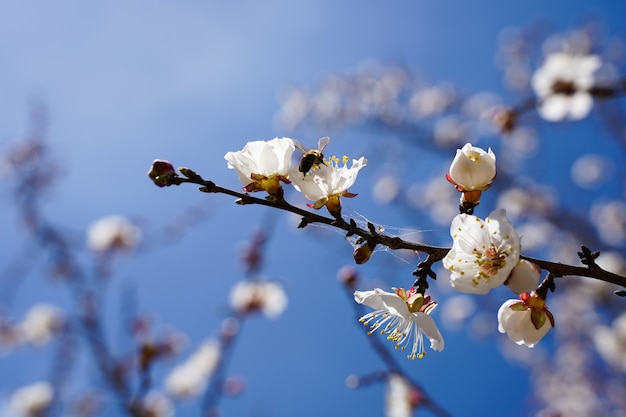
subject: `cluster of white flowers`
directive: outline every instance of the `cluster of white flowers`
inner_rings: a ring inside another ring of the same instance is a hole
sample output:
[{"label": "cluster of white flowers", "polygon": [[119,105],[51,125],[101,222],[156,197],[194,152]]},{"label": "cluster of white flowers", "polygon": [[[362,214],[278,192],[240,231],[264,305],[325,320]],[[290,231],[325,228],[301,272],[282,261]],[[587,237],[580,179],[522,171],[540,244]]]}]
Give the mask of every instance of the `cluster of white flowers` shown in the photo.
[{"label": "cluster of white flowers", "polygon": [[321,150],[305,151],[302,157],[311,163],[309,169],[303,169],[302,160],[296,164],[292,163],[292,157],[296,147],[303,149],[299,142],[289,138],[275,138],[268,141],[258,141],[248,142],[242,150],[235,152],[229,152],[224,156],[228,163],[228,167],[235,170],[240,180],[244,185],[243,189],[248,192],[266,191],[271,199],[282,199],[282,183],[289,184],[293,182],[294,186],[305,198],[314,202],[310,207],[317,209],[326,206],[330,213],[340,217],[341,209],[340,197],[353,197],[357,195],[347,191],[354,184],[360,169],[367,165],[367,160],[362,157],[357,160],[353,160],[351,166],[347,166],[348,158],[343,157],[343,167],[338,164],[339,159],[335,157],[324,159]]},{"label": "cluster of white flowers", "polygon": [[[532,347],[554,326],[554,318],[545,305],[545,292],[537,291],[540,271],[537,265],[520,258],[520,238],[507,218],[504,209],[494,210],[485,220],[470,214],[479,202],[481,192],[487,190],[496,176],[496,158],[492,151],[475,147],[468,143],[458,150],[446,177],[462,194],[460,207],[462,212],[452,220],[450,231],[453,241],[452,247],[442,261],[444,266],[450,273],[451,286],[457,291],[474,294],[486,294],[491,290],[504,284],[520,297],[505,301],[498,311],[498,329],[516,343]],[[371,307],[374,311],[364,315],[360,321],[370,326],[370,334],[379,329],[402,350],[411,345],[410,359],[421,358],[425,355],[423,337],[428,337],[432,349],[439,351],[444,347],[443,338],[430,314],[437,304],[424,294],[426,288],[417,286],[408,290],[396,289],[391,293],[378,289],[370,291],[356,291],[354,295],[356,302]]]},{"label": "cluster of white flowers", "polygon": [[202,344],[185,362],[177,366],[166,378],[165,385],[168,392],[175,397],[180,398],[191,398],[201,393],[218,366],[221,355],[221,349],[219,341],[215,339],[209,339]]},{"label": "cluster of white flowers", "polygon": [[[453,241],[452,247],[443,260],[443,266],[451,272],[450,283],[455,290],[466,293],[483,294],[504,284],[520,297],[506,301],[498,312],[499,331],[508,335],[514,342],[532,347],[543,337],[555,322],[545,303],[545,292],[536,291],[540,273],[538,266],[520,258],[521,245],[518,235],[502,209],[494,210],[485,220],[473,215],[474,208],[479,204],[481,193],[488,189],[496,176],[496,158],[491,149],[485,150],[468,143],[457,151],[446,177],[461,194],[461,213],[452,220],[450,231]],[[228,167],[236,170],[246,192],[267,191],[270,200],[279,201],[283,198],[282,184],[292,184],[305,198],[314,202],[308,206],[317,209],[325,206],[334,217],[341,217],[340,197],[355,197],[347,190],[355,183],[358,173],[368,162],[363,156],[348,167],[348,158],[344,157],[342,167],[336,157],[324,159],[322,151],[329,142],[328,138],[320,139],[318,151],[307,151],[298,142],[288,138],[276,138],[269,141],[248,142],[242,151],[226,153]],[[408,358],[413,359],[425,356],[423,337],[428,337],[432,350],[441,351],[444,346],[443,338],[430,314],[437,305],[425,292],[427,287],[418,285],[406,290],[401,288],[389,293],[379,288],[369,291],[354,291],[354,300],[375,310],[361,317],[361,322],[369,326],[372,333],[379,330],[400,349],[410,348]],[[242,315],[261,310],[270,318],[279,315],[286,306],[286,298],[279,284],[267,282],[246,281],[236,285],[230,294],[231,307]],[[358,264],[368,260],[370,253],[360,253],[358,247],[353,257]],[[292,156],[297,147],[304,152],[300,164],[292,164]]]}]

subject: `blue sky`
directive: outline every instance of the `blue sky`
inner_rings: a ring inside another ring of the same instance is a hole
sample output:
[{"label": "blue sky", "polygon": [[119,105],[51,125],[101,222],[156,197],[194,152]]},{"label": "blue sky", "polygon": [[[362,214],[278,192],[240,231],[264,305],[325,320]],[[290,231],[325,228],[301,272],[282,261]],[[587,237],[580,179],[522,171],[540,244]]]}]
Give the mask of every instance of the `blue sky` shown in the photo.
[{"label": "blue sky", "polygon": [[[106,306],[112,338],[120,338],[119,291],[129,285],[137,290],[137,310],[151,312],[158,325],[180,329],[195,343],[214,333],[225,311],[228,290],[244,276],[237,264],[237,249],[267,212],[261,207],[233,207],[230,197],[199,194],[191,186],[157,190],[145,175],[155,157],[193,168],[217,183],[236,189],[241,186],[222,158],[226,152],[241,149],[247,141],[290,135],[273,121],[279,106],[278,94],[285,86],[311,84],[323,74],[348,72],[368,60],[405,65],[418,70],[430,81],[450,81],[469,91],[502,89],[494,58],[499,32],[509,26],[524,27],[542,18],[553,31],[573,29],[591,13],[604,21],[611,33],[624,36],[626,5],[617,1],[586,2],[582,1],[405,1],[375,2],[322,0],[314,2],[270,0],[264,2],[166,1],[56,2],[30,1],[0,3],[0,143],[4,150],[27,126],[28,106],[33,99],[45,102],[51,118],[47,137],[60,168],[59,183],[49,197],[46,213],[80,242],[82,232],[93,221],[109,213],[130,216],[145,227],[146,251],[117,263]],[[232,373],[245,376],[248,388],[241,398],[224,400],[224,415],[382,415],[383,393],[380,385],[354,391],[346,389],[343,381],[348,374],[365,374],[382,366],[366,346],[363,328],[354,325],[353,312],[335,277],[336,270],[350,261],[350,249],[337,234],[314,236],[294,228],[281,214],[268,248],[267,275],[285,283],[291,304],[279,320],[253,319],[246,323],[234,355]],[[498,353],[493,340],[477,341],[462,332],[447,334],[445,352],[430,352],[424,360],[407,363],[410,371],[453,416],[523,416],[529,401],[524,369],[507,363]],[[47,376],[46,356],[30,350],[0,359],[0,397],[6,397],[14,386]],[[12,303],[11,313],[18,317],[35,301],[67,302],[64,288],[44,278],[44,263],[25,279]],[[6,214],[0,218],[2,260],[10,260],[23,236],[4,184],[0,187],[0,200]],[[188,207],[202,207],[209,215],[174,244],[159,239],[159,231]],[[397,224],[394,218],[355,200],[352,207],[387,224]],[[354,153],[349,142],[334,139],[337,153]],[[317,138],[336,132],[319,131],[297,139],[313,144]],[[179,416],[198,415],[193,405],[181,405]],[[447,236],[446,228],[425,233]],[[368,187],[357,184],[355,192],[367,193]]]}]

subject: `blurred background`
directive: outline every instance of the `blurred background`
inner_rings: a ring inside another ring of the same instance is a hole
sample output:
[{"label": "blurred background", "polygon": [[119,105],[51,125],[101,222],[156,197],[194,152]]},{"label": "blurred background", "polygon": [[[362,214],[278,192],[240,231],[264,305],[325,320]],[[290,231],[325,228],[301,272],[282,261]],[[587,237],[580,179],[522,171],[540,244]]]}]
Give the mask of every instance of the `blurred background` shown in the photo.
[{"label": "blurred background", "polygon": [[[475,212],[480,218],[503,206],[522,238],[523,254],[576,265],[581,244],[603,252],[598,263],[615,273],[626,274],[625,130],[622,92],[598,101],[585,119],[555,123],[544,120],[535,111],[530,79],[549,53],[562,51],[601,56],[598,80],[616,87],[623,76],[626,4],[618,1],[499,2],[495,1],[292,2],[273,0],[262,2],[81,2],[72,0],[57,2],[28,1],[0,3],[0,145],[3,155],[0,228],[0,299],[3,330],[21,321],[33,305],[44,302],[61,309],[69,322],[89,304],[101,321],[100,337],[120,363],[136,359],[138,339],[161,340],[175,334],[177,352],[153,363],[149,382],[123,374],[135,389],[168,394],[164,380],[208,338],[223,336],[231,288],[250,276],[241,257],[260,229],[264,231],[263,264],[256,274],[282,284],[289,302],[282,315],[269,321],[261,313],[240,321],[236,343],[229,347],[224,376],[231,377],[231,392],[220,395],[219,414],[256,416],[385,415],[385,380],[376,374],[389,371],[369,343],[351,297],[336,274],[343,266],[352,265],[352,246],[330,228],[312,226],[297,230],[298,217],[259,206],[236,206],[232,197],[198,193],[193,185],[157,189],[145,174],[156,157],[194,169],[206,179],[238,191],[242,185],[224,159],[225,152],[241,150],[248,141],[287,136],[313,148],[321,136],[332,137],[325,154],[369,159],[352,189],[359,197],[344,201],[344,215],[382,225],[387,233],[417,242],[450,246],[449,223],[458,211],[458,194],[444,178],[456,150],[467,142],[495,150],[499,175]],[[424,359],[408,362],[402,352],[392,352],[406,373],[450,416],[625,416],[626,365],[615,358],[626,352],[626,336],[612,322],[624,312],[624,301],[611,294],[615,287],[591,280],[559,279],[552,307],[557,327],[533,349],[519,347],[497,331],[496,309],[513,294],[504,288],[481,297],[452,292],[444,270],[438,270],[439,279],[430,287],[440,306],[433,314],[447,343],[444,352],[428,351]],[[97,366],[88,329],[35,346],[3,345],[0,361],[0,414],[16,417],[11,401],[17,389],[39,381],[53,381],[61,400],[44,415],[89,415],[84,398],[95,399],[95,415],[124,415]],[[425,256],[381,251],[357,269],[359,290],[411,286],[412,272]],[[124,216],[141,230],[141,240],[133,250],[107,257],[95,255],[86,245],[86,233],[92,223],[108,215]],[[25,182],[18,155],[24,144],[39,144],[27,163],[45,167],[36,184]],[[203,416],[201,396],[182,400],[169,396],[177,416]],[[66,259],[74,260],[70,270],[85,277],[94,299],[76,301],[76,283],[67,279]],[[517,116],[509,130],[493,122],[508,107]],[[288,188],[287,200],[302,207],[307,201]],[[597,335],[615,338],[611,357]],[[362,377],[360,387],[351,390],[345,380],[351,375]],[[416,415],[437,415],[426,406],[417,405]],[[50,229],[62,237],[64,250],[55,245]],[[51,229],[33,227],[43,217]]]}]

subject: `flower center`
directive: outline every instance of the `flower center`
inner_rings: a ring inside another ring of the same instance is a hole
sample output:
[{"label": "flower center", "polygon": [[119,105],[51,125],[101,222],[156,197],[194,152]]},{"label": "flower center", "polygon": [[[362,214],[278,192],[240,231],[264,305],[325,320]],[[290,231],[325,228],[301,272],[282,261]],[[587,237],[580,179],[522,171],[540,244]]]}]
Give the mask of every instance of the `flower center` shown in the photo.
[{"label": "flower center", "polygon": [[497,274],[499,270],[506,265],[506,254],[499,251],[493,246],[481,252],[474,248],[473,253],[476,257],[475,263],[478,265],[480,277],[488,279]]},{"label": "flower center", "polygon": [[576,92],[576,85],[572,81],[556,80],[552,86],[552,92],[555,94],[562,94],[568,96],[573,96]]}]

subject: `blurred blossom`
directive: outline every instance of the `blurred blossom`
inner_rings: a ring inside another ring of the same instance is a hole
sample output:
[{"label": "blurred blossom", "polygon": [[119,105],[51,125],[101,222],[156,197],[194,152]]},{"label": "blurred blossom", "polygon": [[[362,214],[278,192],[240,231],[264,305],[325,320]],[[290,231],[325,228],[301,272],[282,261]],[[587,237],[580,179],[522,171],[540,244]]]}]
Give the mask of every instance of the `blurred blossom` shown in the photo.
[{"label": "blurred blossom", "polygon": [[220,342],[214,339],[209,339],[202,344],[185,362],[175,367],[165,379],[165,385],[168,392],[175,397],[180,398],[189,398],[194,397],[201,393],[218,366],[221,356]]},{"label": "blurred blossom", "polygon": [[142,416],[151,417],[170,417],[174,416],[174,408],[169,398],[161,392],[153,391],[147,394],[143,399],[142,404]]},{"label": "blurred blossom", "polygon": [[547,57],[542,67],[534,73],[531,81],[533,89],[538,97],[539,114],[548,121],[557,121],[567,118],[577,120],[586,117],[592,108],[593,100],[588,90],[594,85],[594,72],[600,68],[602,62],[598,56],[592,55],[573,55],[566,53],[554,53]]},{"label": "blurred blossom", "polygon": [[449,186],[449,183],[438,176],[433,178],[425,184],[417,183],[410,186],[406,191],[405,198],[411,207],[426,210],[428,211],[432,220],[440,225],[449,225],[453,217],[457,215],[459,210],[458,199],[458,193],[454,188]]},{"label": "blurred blossom", "polygon": [[107,216],[91,224],[87,232],[87,246],[92,250],[96,252],[106,252],[116,250],[129,250],[133,248],[140,242],[142,235],[141,230],[124,217],[120,216]]},{"label": "blurred blossom", "polygon": [[[406,356],[410,359],[422,358],[425,354],[423,338],[424,334],[430,341],[430,347],[436,351],[442,351],[444,347],[444,340],[435,322],[429,315],[434,309],[437,303],[430,301],[430,297],[416,292],[414,287],[407,291],[403,289],[394,289],[393,293],[386,292],[378,288],[370,291],[354,291],[354,297],[356,302],[367,306],[375,310],[361,317],[359,321],[370,328],[369,335],[382,328],[381,333],[385,334],[389,340],[395,343],[396,349],[405,350],[409,345],[412,351]],[[371,320],[376,321],[370,326]]]},{"label": "blurred blossom", "polygon": [[235,170],[246,192],[255,192],[265,190],[271,195],[275,195],[281,187],[280,182],[289,183],[287,179],[293,153],[295,149],[295,142],[289,138],[275,138],[268,141],[252,141],[247,143],[242,150],[235,152],[227,152],[223,158],[228,162],[228,168]]},{"label": "blurred blossom", "polygon": [[614,200],[615,201],[602,202],[593,204],[590,211],[590,220],[596,228],[602,241],[610,245],[621,245],[626,239],[626,203]]},{"label": "blurred blossom", "polygon": [[18,324],[16,329],[20,342],[40,346],[48,342],[63,325],[64,321],[64,316],[61,310],[48,304],[41,303],[33,306],[27,313],[24,319]]},{"label": "blurred blossom", "polygon": [[398,179],[395,175],[389,174],[385,174],[377,177],[372,188],[372,195],[375,201],[383,205],[389,204],[393,202],[396,198],[400,189],[400,184]]},{"label": "blurred blossom", "polygon": [[529,292],[537,288],[539,281],[541,269],[537,265],[524,259],[518,263],[518,265],[512,270],[504,284],[512,291],[518,294]]},{"label": "blurred blossom", "polygon": [[612,165],[610,160],[599,155],[587,154],[578,158],[571,167],[571,176],[573,181],[579,186],[586,189],[590,189],[598,186],[603,181],[607,180],[612,174]]},{"label": "blurred blossom", "polygon": [[13,394],[10,400],[11,408],[22,416],[25,417],[38,417],[44,415],[46,410],[52,402],[54,395],[53,386],[47,382],[40,382],[22,387],[16,390]]},{"label": "blurred blossom", "polygon": [[548,55],[562,52],[566,52],[572,54],[587,55],[591,50],[591,39],[589,35],[586,31],[578,29],[570,32],[556,34],[549,37],[543,43],[542,48],[544,55]]},{"label": "blurred blossom", "polygon": [[411,417],[419,399],[420,394],[404,377],[395,373],[389,375],[387,382],[387,388],[385,396],[385,417]]},{"label": "blurred blossom", "polygon": [[457,116],[452,115],[443,117],[436,121],[434,127],[433,132],[435,144],[442,148],[444,148],[461,145],[466,139],[467,135],[467,129],[464,123],[463,124]]},{"label": "blurred blossom", "polygon": [[231,308],[241,314],[249,314],[260,310],[269,318],[277,318],[283,312],[287,305],[287,297],[281,285],[276,282],[260,281],[240,281],[230,292],[229,300]]},{"label": "blurred blossom", "polygon": [[622,372],[626,373],[626,313],[623,313],[614,320],[611,326],[599,325],[595,326],[592,333],[593,341],[596,349],[600,355],[607,363],[620,369]]},{"label": "blurred blossom", "polygon": [[514,187],[507,189],[500,193],[497,201],[496,206],[505,208],[512,219],[524,217],[531,215],[537,215],[544,216],[553,212],[556,206],[554,199],[554,193],[551,193],[549,189],[541,187]]},{"label": "blurred blossom", "polygon": [[485,294],[505,281],[511,271],[518,263],[520,252],[520,243],[517,233],[506,217],[506,213],[502,208],[494,211],[484,220],[472,215],[464,214],[457,215],[453,220],[450,229],[450,233],[453,239],[452,247],[442,262],[445,268],[451,272],[451,285],[455,290],[467,293]]},{"label": "blurred blossom", "polygon": [[451,105],[455,98],[454,90],[450,84],[440,84],[440,85],[424,88],[415,92],[410,99],[409,104],[412,114],[417,118],[425,118],[435,116],[444,111]]},{"label": "blurred blossom", "polygon": [[480,92],[474,94],[466,99],[463,103],[461,110],[466,117],[477,120],[486,121],[491,121],[492,109],[496,106],[501,104],[501,99],[493,93],[487,92]]},{"label": "blurred blossom", "polygon": [[444,326],[450,330],[455,330],[461,327],[467,319],[473,315],[476,309],[475,301],[470,296],[459,294],[446,299],[441,306],[441,319]]},{"label": "blurred blossom", "polygon": [[518,234],[525,250],[537,250],[544,247],[552,242],[555,231],[555,227],[551,222],[542,220],[531,220],[517,227]]},{"label": "blurred blossom", "polygon": [[512,90],[517,91],[521,91],[526,89],[530,81],[531,75],[531,69],[529,65],[525,63],[516,63],[507,66],[504,70],[504,82],[507,87]]},{"label": "blurred blossom", "polygon": [[[626,275],[626,260],[621,252],[602,251],[601,256],[596,259],[596,264],[602,268],[606,270],[614,273],[620,275]],[[589,281],[599,282],[599,280],[591,280]]]},{"label": "blurred blossom", "polygon": [[[535,153],[539,145],[537,134],[533,129],[522,126],[516,128],[507,138],[503,145],[512,150],[516,161],[521,157],[529,156]],[[509,164],[504,164],[505,168]]]},{"label": "blurred blossom", "polygon": [[309,99],[306,93],[300,89],[294,88],[283,93],[280,98],[281,104],[280,110],[276,117],[276,122],[280,127],[284,127],[288,131],[293,131],[300,125],[307,115],[309,108]]},{"label": "blurred blossom", "polygon": [[545,300],[534,292],[530,293],[522,293],[519,299],[510,299],[504,302],[498,311],[498,329],[500,333],[506,333],[509,338],[518,345],[525,345],[531,348],[546,335],[550,328],[554,327],[554,318],[545,305]]}]

